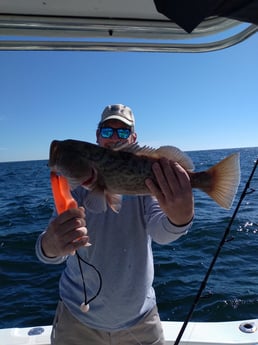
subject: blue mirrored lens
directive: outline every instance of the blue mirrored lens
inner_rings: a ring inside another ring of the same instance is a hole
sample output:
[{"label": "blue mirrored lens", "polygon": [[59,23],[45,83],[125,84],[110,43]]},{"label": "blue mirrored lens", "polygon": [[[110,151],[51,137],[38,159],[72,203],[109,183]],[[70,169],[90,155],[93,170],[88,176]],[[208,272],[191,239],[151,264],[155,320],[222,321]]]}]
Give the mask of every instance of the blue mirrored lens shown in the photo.
[{"label": "blue mirrored lens", "polygon": [[114,132],[112,128],[104,127],[100,129],[100,133],[103,138],[108,138],[112,137],[113,133]]},{"label": "blue mirrored lens", "polygon": [[127,139],[129,137],[130,133],[130,129],[125,128],[123,129],[118,129],[116,130],[117,132],[118,137],[121,139]]},{"label": "blue mirrored lens", "polygon": [[118,128],[118,129],[110,127],[103,127],[100,129],[100,133],[103,138],[107,139],[112,137],[114,133],[115,130],[117,134],[117,136],[121,139],[126,139],[130,136],[131,130],[127,128]]}]

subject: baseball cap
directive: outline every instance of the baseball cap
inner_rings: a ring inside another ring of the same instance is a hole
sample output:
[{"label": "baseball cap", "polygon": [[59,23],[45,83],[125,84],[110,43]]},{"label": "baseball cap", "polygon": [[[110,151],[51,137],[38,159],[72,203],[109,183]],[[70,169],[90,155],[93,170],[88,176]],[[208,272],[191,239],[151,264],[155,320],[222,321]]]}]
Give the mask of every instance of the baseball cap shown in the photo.
[{"label": "baseball cap", "polygon": [[129,107],[122,104],[113,104],[115,105],[110,105],[106,106],[101,116],[101,120],[100,123],[102,123],[108,120],[115,119],[116,119],[132,127],[136,126],[135,125],[135,119],[132,111]]}]

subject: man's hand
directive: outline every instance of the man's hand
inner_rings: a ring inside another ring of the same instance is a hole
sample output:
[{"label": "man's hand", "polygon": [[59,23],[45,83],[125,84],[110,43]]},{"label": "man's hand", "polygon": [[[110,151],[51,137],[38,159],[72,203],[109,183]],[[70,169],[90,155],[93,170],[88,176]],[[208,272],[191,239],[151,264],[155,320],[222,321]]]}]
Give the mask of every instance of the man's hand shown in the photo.
[{"label": "man's hand", "polygon": [[55,219],[50,223],[45,233],[42,238],[42,249],[45,255],[49,257],[65,256],[69,254],[74,255],[76,250],[81,247],[89,245],[89,238],[87,235],[87,231],[85,217],[85,213],[84,208],[80,207],[81,208],[76,208],[70,209],[61,214]]},{"label": "man's hand", "polygon": [[157,162],[153,164],[153,172],[157,181],[152,181],[152,179],[146,179],[146,185],[150,191],[157,199],[161,208],[173,224],[181,226],[190,222],[194,214],[194,204],[192,190],[189,177],[187,173],[178,163],[162,158],[159,163]]}]

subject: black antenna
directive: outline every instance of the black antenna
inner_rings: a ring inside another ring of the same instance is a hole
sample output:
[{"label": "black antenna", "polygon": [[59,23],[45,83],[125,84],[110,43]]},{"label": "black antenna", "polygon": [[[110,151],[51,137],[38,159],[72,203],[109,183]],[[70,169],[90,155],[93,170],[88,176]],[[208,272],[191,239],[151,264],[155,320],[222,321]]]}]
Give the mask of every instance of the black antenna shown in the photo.
[{"label": "black antenna", "polygon": [[223,246],[230,231],[231,226],[235,218],[238,211],[243,200],[246,195],[251,193],[255,191],[252,189],[248,193],[249,186],[254,174],[258,164],[258,160],[256,160],[253,168],[248,180],[242,193],[239,200],[235,210],[225,231],[222,239],[213,258],[211,263],[205,276],[201,284],[198,292],[187,316],[175,341],[174,345],[178,345],[180,341],[188,323],[190,320],[196,306],[201,297],[201,295],[203,291],[204,290],[209,277],[218,257]]}]

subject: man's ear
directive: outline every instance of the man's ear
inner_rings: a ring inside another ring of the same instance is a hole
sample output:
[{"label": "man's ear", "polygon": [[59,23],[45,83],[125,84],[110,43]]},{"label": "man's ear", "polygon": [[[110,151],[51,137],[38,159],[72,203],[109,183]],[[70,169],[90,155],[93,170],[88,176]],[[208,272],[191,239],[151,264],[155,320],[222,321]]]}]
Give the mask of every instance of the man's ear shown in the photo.
[{"label": "man's ear", "polygon": [[132,133],[133,140],[134,144],[137,140],[137,134],[136,133]]}]

